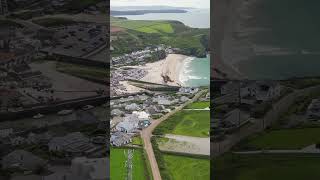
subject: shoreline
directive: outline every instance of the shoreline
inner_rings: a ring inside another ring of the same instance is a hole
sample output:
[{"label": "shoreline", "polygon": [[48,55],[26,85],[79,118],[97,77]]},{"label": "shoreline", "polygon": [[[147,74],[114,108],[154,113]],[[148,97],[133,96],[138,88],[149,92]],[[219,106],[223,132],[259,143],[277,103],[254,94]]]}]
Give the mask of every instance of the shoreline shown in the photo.
[{"label": "shoreline", "polygon": [[179,54],[169,54],[166,58],[155,62],[144,64],[146,65],[140,66],[125,66],[128,67],[142,69],[147,71],[147,74],[142,78],[140,79],[143,81],[160,84],[164,84],[174,86],[182,86],[183,84],[180,80],[180,74],[183,72],[184,62],[187,58],[194,58],[192,57]]}]

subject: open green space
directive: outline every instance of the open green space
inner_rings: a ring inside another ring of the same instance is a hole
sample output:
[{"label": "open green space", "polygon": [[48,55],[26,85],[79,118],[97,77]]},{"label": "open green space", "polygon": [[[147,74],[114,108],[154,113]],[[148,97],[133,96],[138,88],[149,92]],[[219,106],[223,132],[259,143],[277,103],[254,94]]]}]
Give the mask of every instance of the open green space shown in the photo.
[{"label": "open green space", "polygon": [[132,20],[118,19],[113,18],[111,21],[112,25],[115,26],[121,27],[127,29],[135,30],[140,32],[149,33],[173,33],[174,31],[170,23],[163,21],[150,21],[136,20]]},{"label": "open green space", "polygon": [[203,109],[209,107],[210,107],[210,102],[208,101],[200,101],[198,102],[194,102],[186,107],[186,109]]},{"label": "open green space", "polygon": [[272,155],[268,154],[256,155],[234,155],[228,154],[221,157],[215,158],[212,160],[214,165],[210,167],[214,175],[215,179],[220,180],[282,180],[286,179],[291,180],[302,180],[306,179],[315,180],[320,178],[320,165],[319,167],[320,160],[319,156],[297,155],[288,155],[282,154],[278,155],[274,154]]},{"label": "open green space", "polygon": [[209,180],[210,178],[210,160],[208,159],[203,159],[184,156],[173,155],[167,154],[163,154],[165,164],[170,175],[172,180]]},{"label": "open green space", "polygon": [[41,18],[43,19],[38,19],[32,20],[33,23],[46,27],[55,27],[71,25],[77,24],[77,22],[70,19],[62,18]]},{"label": "open green space", "polygon": [[63,63],[59,62],[56,67],[58,71],[75,76],[89,79],[98,80],[104,81],[106,79],[108,75],[107,70],[103,69],[105,68],[90,67],[82,65],[78,65],[69,63]]},{"label": "open green space", "polygon": [[206,53],[209,49],[209,29],[205,29],[191,28],[178,21],[160,21],[132,20],[125,19],[123,18],[111,17],[111,26],[116,27],[120,27],[126,30],[118,32],[112,34],[112,36],[116,36],[118,38],[112,42],[112,46],[114,49],[112,52],[113,56],[119,55],[137,50],[143,49],[148,46],[163,44],[176,48],[180,49],[182,54],[200,57],[205,57]]},{"label": "open green space", "polygon": [[302,129],[290,129],[276,130],[268,131],[253,137],[248,138],[242,147],[256,149],[300,149],[312,144],[319,143],[320,141],[320,128],[304,128]]},{"label": "open green space", "polygon": [[173,134],[190,136],[199,137],[208,137],[209,135],[210,121],[210,112],[208,111],[201,111],[194,110],[196,111],[181,111],[175,114],[163,122],[155,129],[153,133],[156,134],[160,135],[167,134]]},{"label": "open green space", "polygon": [[[111,148],[110,155],[110,161],[113,162],[117,162],[115,163],[111,163],[110,170],[110,175],[111,179],[117,179],[121,180],[127,178],[128,171],[126,165],[127,158],[129,149],[125,148]],[[140,149],[134,149],[132,164],[133,169],[132,170],[132,179],[135,180],[145,180],[149,179],[149,175],[147,170],[146,163],[144,159],[143,151]]]},{"label": "open green space", "polygon": [[143,145],[143,142],[140,136],[135,136],[134,138],[133,136],[132,143],[134,145]]}]

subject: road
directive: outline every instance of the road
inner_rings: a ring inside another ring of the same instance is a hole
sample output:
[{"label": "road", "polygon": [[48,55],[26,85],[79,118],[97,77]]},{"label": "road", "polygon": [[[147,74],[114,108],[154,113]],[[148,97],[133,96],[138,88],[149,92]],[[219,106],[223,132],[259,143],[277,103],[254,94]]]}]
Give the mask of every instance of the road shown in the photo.
[{"label": "road", "polygon": [[183,108],[191,103],[192,103],[200,98],[202,94],[206,92],[206,90],[201,90],[203,91],[198,92],[191,100],[185,103],[178,107],[174,110],[169,113],[166,114],[160,118],[152,122],[152,124],[147,128],[142,131],[141,132],[141,136],[143,140],[144,144],[144,148],[147,154],[148,158],[151,168],[154,180],[161,180],[161,177],[158,165],[156,159],[151,142],[151,138],[153,130],[162,122],[164,121],[174,114],[182,110]]}]

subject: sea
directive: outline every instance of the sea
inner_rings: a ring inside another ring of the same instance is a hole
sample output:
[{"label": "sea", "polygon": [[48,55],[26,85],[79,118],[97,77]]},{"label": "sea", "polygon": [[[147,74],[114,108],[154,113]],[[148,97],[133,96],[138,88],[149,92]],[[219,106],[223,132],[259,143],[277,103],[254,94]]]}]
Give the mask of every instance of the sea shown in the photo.
[{"label": "sea", "polygon": [[210,83],[210,55],[209,55],[205,58],[200,58],[190,57],[184,60],[183,65],[180,72],[179,79],[182,84],[181,85],[185,87],[191,87],[208,86]]},{"label": "sea", "polygon": [[186,10],[189,12],[185,13],[151,13],[140,15],[121,15],[121,17],[125,17],[132,20],[176,20],[182,22],[186,25],[190,27],[197,28],[210,28],[210,9],[190,9]]}]

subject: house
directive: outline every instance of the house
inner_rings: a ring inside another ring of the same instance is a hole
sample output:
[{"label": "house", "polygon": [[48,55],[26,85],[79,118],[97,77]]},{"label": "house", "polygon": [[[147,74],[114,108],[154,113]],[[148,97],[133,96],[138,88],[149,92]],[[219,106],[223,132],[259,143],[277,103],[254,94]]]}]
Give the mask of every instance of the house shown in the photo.
[{"label": "house", "polygon": [[194,94],[198,92],[199,90],[199,88],[189,87],[182,87],[179,89],[179,93],[182,94]]},{"label": "house", "polygon": [[320,116],[320,99],[313,99],[311,103],[309,105],[307,109],[307,113],[306,113],[308,118],[312,119],[313,118],[319,118]]},{"label": "house", "polygon": [[1,129],[0,132],[0,138],[4,138],[10,136],[12,133],[13,135],[13,129],[11,128],[7,128],[5,129]]},{"label": "house", "polygon": [[63,171],[62,170],[43,177],[43,180],[109,180],[110,178],[110,174],[108,170],[109,168],[109,159],[107,158],[93,158],[81,157],[77,157],[72,160],[70,169]]},{"label": "house", "polygon": [[83,153],[87,154],[92,152],[97,149],[96,148],[93,144],[90,143],[90,139],[84,136],[82,133],[78,132],[74,132],[74,133],[67,134],[66,136],[62,137],[56,137],[52,138],[48,144],[49,150],[52,151],[56,151],[65,152],[73,154],[83,154]]},{"label": "house", "polygon": [[26,139],[20,136],[16,136],[18,137],[10,137],[10,139],[11,145],[16,146],[21,145],[27,142]]},{"label": "house", "polygon": [[222,122],[226,128],[227,127],[230,128],[235,127],[239,127],[244,124],[248,122],[249,122],[250,118],[250,114],[243,111],[237,108],[227,113],[222,120]]},{"label": "house", "polygon": [[111,112],[111,116],[120,116],[124,115],[124,112],[118,109],[113,109]]},{"label": "house", "polygon": [[52,135],[47,132],[42,134],[35,134],[31,132],[30,134],[29,132],[27,139],[28,143],[33,144],[39,144],[39,143],[43,144],[47,144],[50,140],[52,137]]},{"label": "house", "polygon": [[132,114],[137,116],[140,121],[143,120],[149,120],[150,116],[150,114],[144,111],[133,111]]},{"label": "house", "polygon": [[138,127],[139,119],[137,115],[131,114],[132,115],[127,115],[122,122],[118,123],[116,126],[116,130],[127,133],[131,133],[136,131]]},{"label": "house", "polygon": [[140,110],[140,107],[135,103],[131,103],[133,104],[127,105],[125,106],[125,110],[130,111],[135,111]]},{"label": "house", "polygon": [[131,143],[132,141],[131,137],[127,134],[122,132],[115,132],[115,133],[111,135],[110,142],[113,146],[117,146],[117,147],[125,145]]},{"label": "house", "polygon": [[2,168],[7,169],[13,168],[17,168],[23,170],[36,170],[37,168],[45,166],[47,162],[39,157],[29,152],[22,150],[16,150],[3,157],[2,162]]},{"label": "house", "polygon": [[268,101],[272,100],[281,96],[281,86],[279,83],[272,81],[255,81],[251,82],[245,83],[241,85],[240,94],[243,99],[250,97],[253,97],[257,100],[255,101],[261,102]]}]

